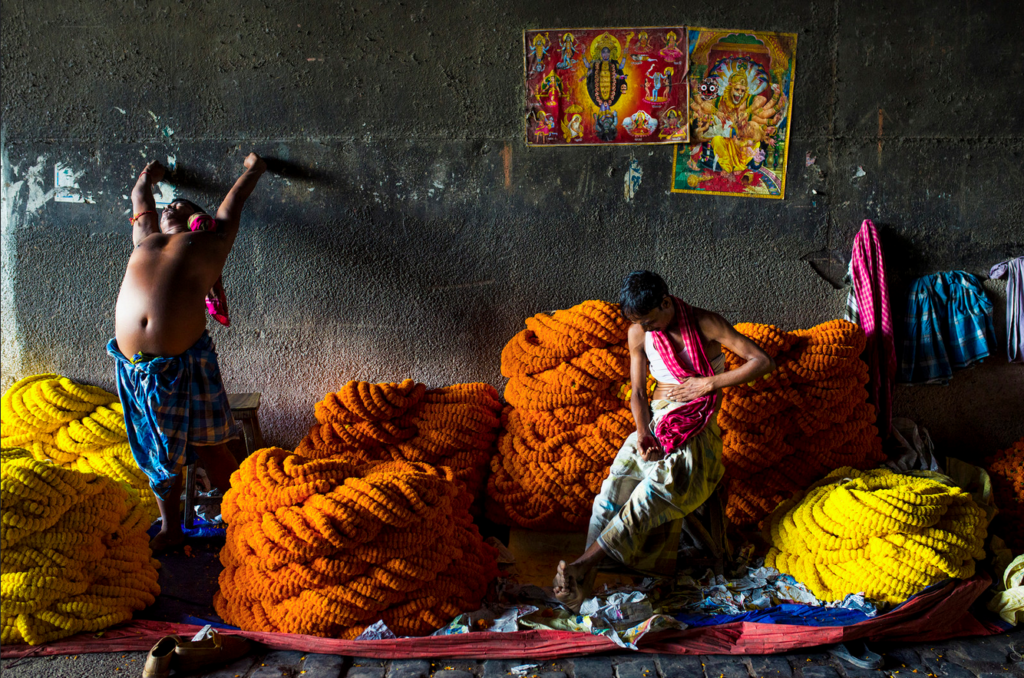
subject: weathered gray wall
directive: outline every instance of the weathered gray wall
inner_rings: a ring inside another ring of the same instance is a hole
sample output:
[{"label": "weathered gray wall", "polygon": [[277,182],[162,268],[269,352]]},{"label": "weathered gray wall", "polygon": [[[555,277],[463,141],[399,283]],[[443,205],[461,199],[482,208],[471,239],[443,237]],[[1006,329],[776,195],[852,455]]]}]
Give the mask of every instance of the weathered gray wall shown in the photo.
[{"label": "weathered gray wall", "polygon": [[[593,298],[614,299],[623,273],[638,266],[660,270],[679,293],[736,321],[770,322],[792,329],[841,315],[845,296],[816,275],[803,257],[823,250],[845,258],[860,220],[870,216],[883,230],[893,285],[899,290],[916,275],[955,267],[981,273],[997,260],[1024,252],[1022,157],[1024,146],[1024,11],[1017,2],[812,2],[797,0],[714,2],[381,2],[72,1],[54,3],[5,0],[2,13],[3,177],[3,386],[26,374],[49,370],[110,387],[111,365],[102,348],[113,331],[114,302],[130,247],[126,194],[146,159],[176,157],[182,194],[210,205],[229,187],[248,149],[286,162],[284,174],[265,177],[252,199],[225,276],[235,327],[214,330],[229,388],[264,392],[263,426],[269,441],[293,446],[311,419],[313,402],[348,379],[395,380],[410,376],[433,385],[480,379],[501,385],[499,350],[531,314]],[[670,147],[527,149],[523,143],[521,31],[525,28],[681,24],[799,32],[789,171],[785,201],[669,194]],[[900,387],[896,410],[927,425],[942,448],[975,459],[1024,435],[1024,370],[1007,364],[1001,352],[982,366],[956,375],[949,387]],[[66,204],[47,199],[58,160],[81,172],[79,184],[95,204]],[[634,152],[645,172],[639,193],[629,205],[623,200],[623,171]],[[986,282],[1002,319],[1006,285]]]}]

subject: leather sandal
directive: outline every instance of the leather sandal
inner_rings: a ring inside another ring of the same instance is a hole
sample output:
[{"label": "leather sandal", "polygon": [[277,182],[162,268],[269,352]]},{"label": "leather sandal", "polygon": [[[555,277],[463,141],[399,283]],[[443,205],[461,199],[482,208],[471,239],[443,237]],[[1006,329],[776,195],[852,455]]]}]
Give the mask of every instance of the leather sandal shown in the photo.
[{"label": "leather sandal", "polygon": [[144,667],[143,678],[168,678],[175,651],[182,640],[177,634],[161,638],[149,651]]},{"label": "leather sandal", "polygon": [[229,663],[248,654],[252,647],[252,643],[241,636],[229,635],[223,635],[211,630],[208,636],[202,640],[181,642],[174,649],[173,668],[177,671],[183,673],[193,672],[199,669],[210,668]]},{"label": "leather sandal", "polygon": [[867,669],[881,669],[885,661],[880,655],[870,650],[865,642],[858,640],[831,646],[826,649],[829,654],[858,668]]}]

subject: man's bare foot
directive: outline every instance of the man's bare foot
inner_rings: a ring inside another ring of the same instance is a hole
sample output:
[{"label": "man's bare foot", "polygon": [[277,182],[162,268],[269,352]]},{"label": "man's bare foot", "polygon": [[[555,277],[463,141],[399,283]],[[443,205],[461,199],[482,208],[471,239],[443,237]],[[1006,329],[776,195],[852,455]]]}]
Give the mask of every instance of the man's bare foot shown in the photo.
[{"label": "man's bare foot", "polygon": [[181,531],[171,532],[172,531],[161,530],[158,534],[153,537],[150,542],[150,547],[154,555],[165,552],[171,549],[182,545],[185,541],[185,536]]},{"label": "man's bare foot", "polygon": [[586,581],[588,572],[576,565],[567,563],[563,559],[559,563],[553,584],[553,589],[556,599],[571,610],[578,613],[581,606],[588,594]]}]

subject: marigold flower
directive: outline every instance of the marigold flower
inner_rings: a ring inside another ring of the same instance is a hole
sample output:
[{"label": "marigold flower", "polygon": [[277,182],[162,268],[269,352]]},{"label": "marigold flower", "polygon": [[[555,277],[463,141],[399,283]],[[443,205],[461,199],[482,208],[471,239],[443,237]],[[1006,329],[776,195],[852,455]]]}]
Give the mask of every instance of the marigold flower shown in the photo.
[{"label": "marigold flower", "polygon": [[0,400],[0,419],[2,423],[0,442],[4,447],[20,447],[26,449],[35,459],[54,462],[65,468],[87,473],[94,473],[127,483],[138,491],[151,518],[159,516],[155,497],[149,488],[149,480],[133,460],[127,441],[123,410],[117,396],[98,387],[78,384],[56,374],[42,374],[24,378],[11,386]]},{"label": "marigold flower", "polygon": [[[379,617],[402,635],[422,635],[438,629],[460,611],[478,607],[490,581],[497,574],[496,551],[483,542],[468,512],[472,499],[451,468],[401,460],[362,462],[339,456],[311,459],[276,448],[263,449],[247,458],[234,475],[222,509],[227,524],[227,542],[220,556],[224,568],[214,603],[220,616],[244,629],[354,638]],[[470,384],[428,395],[427,403],[464,402],[472,392],[476,401],[492,393]]]},{"label": "marigold flower", "polygon": [[805,583],[819,599],[836,602],[851,593],[863,592],[869,599],[896,604],[934,583],[949,578],[967,578],[974,575],[975,560],[984,557],[985,513],[964,490],[927,479],[895,473],[887,469],[864,471],[842,466],[791,499],[781,502],[764,525],[765,538],[772,544],[765,563]]},{"label": "marigold flower", "polygon": [[994,498],[999,510],[994,522],[994,531],[1004,538],[1009,548],[1016,553],[1024,552],[1024,439],[1020,439],[1008,448],[998,452],[986,460],[986,466],[992,480]]},{"label": "marigold flower", "polygon": [[[2,455],[0,491],[0,616],[2,620],[0,642],[38,644],[63,638],[84,631],[97,631],[131,618],[133,612],[153,603],[160,590],[146,532],[150,521],[138,492],[127,485],[96,474],[67,469],[36,459],[25,449],[4,449]],[[102,401],[101,393],[63,381],[57,383],[68,400],[71,396]]]}]

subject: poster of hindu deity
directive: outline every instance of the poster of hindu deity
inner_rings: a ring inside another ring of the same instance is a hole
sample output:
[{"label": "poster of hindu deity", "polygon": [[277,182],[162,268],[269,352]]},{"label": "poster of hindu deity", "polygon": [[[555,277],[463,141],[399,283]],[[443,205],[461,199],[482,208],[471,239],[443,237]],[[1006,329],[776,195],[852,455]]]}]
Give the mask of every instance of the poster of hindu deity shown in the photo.
[{"label": "poster of hindu deity", "polygon": [[690,28],[688,36],[690,97],[688,111],[689,143],[675,146],[672,192],[743,196],[780,199],[784,197],[797,37],[793,34]]},{"label": "poster of hindu deity", "polygon": [[687,31],[685,27],[659,27],[655,28],[561,29],[529,30],[524,32],[526,91],[527,100],[525,107],[527,143],[533,146],[551,146],[678,143],[690,140],[687,119]]}]

